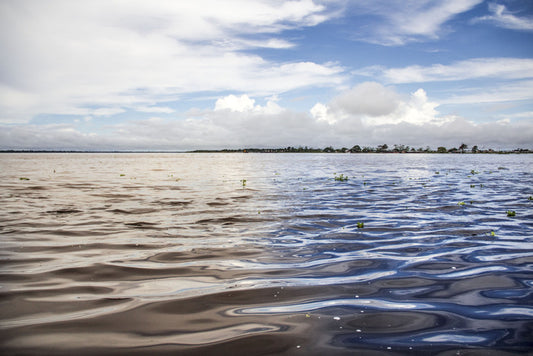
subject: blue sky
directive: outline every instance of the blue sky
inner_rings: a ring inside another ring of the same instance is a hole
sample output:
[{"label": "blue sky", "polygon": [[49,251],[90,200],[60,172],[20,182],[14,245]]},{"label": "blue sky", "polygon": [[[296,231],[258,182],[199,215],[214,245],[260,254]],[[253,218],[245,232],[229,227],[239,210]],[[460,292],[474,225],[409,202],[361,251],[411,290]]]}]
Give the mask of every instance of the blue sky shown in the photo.
[{"label": "blue sky", "polygon": [[218,148],[306,146],[314,147],[392,144],[457,147],[462,143],[495,148],[533,148],[533,2],[524,0],[448,0],[444,1],[400,0],[261,1],[257,0],[133,1],[0,0],[0,149],[179,150]]}]

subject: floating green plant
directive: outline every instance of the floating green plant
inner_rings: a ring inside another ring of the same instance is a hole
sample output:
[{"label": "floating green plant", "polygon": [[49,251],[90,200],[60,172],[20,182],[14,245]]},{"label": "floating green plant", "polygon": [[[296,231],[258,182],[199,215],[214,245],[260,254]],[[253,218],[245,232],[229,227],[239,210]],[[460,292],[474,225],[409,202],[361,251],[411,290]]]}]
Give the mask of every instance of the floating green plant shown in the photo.
[{"label": "floating green plant", "polygon": [[125,176],[125,174],[120,174],[121,177]]},{"label": "floating green plant", "polygon": [[459,202],[458,201],[457,205],[462,206],[466,205],[467,204],[463,201]]},{"label": "floating green plant", "polygon": [[344,174],[340,174],[340,176],[336,176],[335,174],[335,181],[347,181],[349,179],[348,176],[344,176]]},{"label": "floating green plant", "polygon": [[471,184],[470,186],[471,188],[475,188],[475,184]]},{"label": "floating green plant", "polygon": [[364,228],[364,222],[357,222],[357,228]]},{"label": "floating green plant", "polygon": [[496,236],[496,235],[495,231],[491,231],[490,235],[491,233],[491,236]]},{"label": "floating green plant", "polygon": [[29,178],[25,177],[20,177],[19,180],[26,181],[31,180]]},{"label": "floating green plant", "polygon": [[507,212],[507,216],[509,217],[513,217],[516,216],[516,212],[514,211],[508,210]]},{"label": "floating green plant", "polygon": [[436,171],[435,174],[438,175],[441,173],[438,171]]},{"label": "floating green plant", "polygon": [[474,170],[471,170],[471,173],[472,175],[479,174],[479,172]]},{"label": "floating green plant", "polygon": [[242,183],[242,184],[243,189],[246,185],[247,180],[246,179],[242,179],[240,182]]},{"label": "floating green plant", "polygon": [[529,195],[528,200],[533,201],[533,196],[530,196]]}]

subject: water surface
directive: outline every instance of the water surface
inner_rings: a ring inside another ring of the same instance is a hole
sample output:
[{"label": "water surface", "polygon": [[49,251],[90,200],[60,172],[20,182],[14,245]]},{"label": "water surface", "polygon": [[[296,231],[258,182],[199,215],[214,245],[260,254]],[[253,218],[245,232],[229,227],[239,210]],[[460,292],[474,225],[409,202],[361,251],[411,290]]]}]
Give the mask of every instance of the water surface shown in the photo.
[{"label": "water surface", "polygon": [[[272,354],[445,354],[527,354],[533,347],[533,200],[533,155],[318,154],[0,154],[0,347],[4,354],[94,354],[177,353],[186,355],[227,354],[267,355]],[[346,181],[334,180],[341,174],[350,178]]]}]

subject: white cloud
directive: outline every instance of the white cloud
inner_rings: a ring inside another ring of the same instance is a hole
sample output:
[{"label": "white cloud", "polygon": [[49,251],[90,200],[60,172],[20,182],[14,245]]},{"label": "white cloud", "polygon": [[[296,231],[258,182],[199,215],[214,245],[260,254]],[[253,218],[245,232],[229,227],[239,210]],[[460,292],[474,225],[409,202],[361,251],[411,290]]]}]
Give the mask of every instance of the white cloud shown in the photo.
[{"label": "white cloud", "polygon": [[217,99],[215,106],[215,111],[223,110],[227,110],[240,112],[249,111],[254,108],[255,100],[249,98],[248,95],[242,95],[238,97],[234,95],[230,95],[223,98]]},{"label": "white cloud", "polygon": [[39,113],[85,115],[86,107],[119,107],[126,109],[151,106],[178,99],[182,93],[229,91],[268,95],[309,86],[332,86],[343,82],[343,68],[333,62],[320,64],[308,62],[275,63],[241,50],[256,47],[284,49],[295,45],[277,36],[284,30],[316,25],[336,15],[322,5],[309,0],[282,1],[248,0],[234,0],[230,3],[212,0],[184,1],[124,1],[118,0],[81,2],[63,1],[7,0],[0,2],[0,47],[5,55],[0,57],[0,122],[26,122]]},{"label": "white cloud", "polygon": [[516,79],[533,78],[533,59],[527,58],[475,58],[467,60],[455,62],[449,65],[437,64],[429,66],[421,66],[417,65],[400,68],[366,67],[356,72],[356,74],[373,76],[371,75],[377,75],[383,78],[386,82],[398,84],[401,83],[415,83],[437,81],[455,81],[479,78]]},{"label": "white cloud", "polygon": [[164,113],[168,114],[176,112],[175,111],[175,110],[171,108],[162,106],[138,106],[134,107],[134,109],[139,112],[154,113]]},{"label": "white cloud", "polygon": [[421,88],[411,94],[409,100],[400,102],[397,108],[392,112],[382,116],[368,117],[367,122],[375,125],[392,124],[407,123],[419,126],[429,124],[440,126],[449,121],[449,117],[441,117],[436,109],[439,105],[438,103],[429,101],[427,93]]},{"label": "white cloud", "polygon": [[338,121],[337,118],[339,115],[339,113],[332,113],[332,110],[325,105],[321,103],[317,103],[310,109],[310,113],[313,118],[319,122],[327,122],[329,125],[333,125]]},{"label": "white cloud", "polygon": [[418,89],[407,98],[403,99],[391,88],[375,82],[365,82],[341,94],[332,100],[329,105],[315,106],[313,109],[317,118],[327,118],[327,122],[340,122],[347,121],[353,123],[354,119],[369,126],[374,126],[390,124],[408,123],[414,125],[423,125],[428,124],[441,125],[449,121],[449,118],[440,116],[436,109],[440,104],[430,101],[424,89]]},{"label": "white cloud", "polygon": [[452,95],[442,100],[442,104],[466,104],[489,103],[507,102],[527,100],[533,100],[533,80],[524,80],[508,83],[496,83],[491,86],[476,87],[466,88],[456,92]]},{"label": "white cloud", "polygon": [[489,3],[489,9],[493,15],[480,17],[473,20],[474,23],[481,22],[487,22],[492,23],[500,27],[515,30],[529,31],[533,31],[533,17],[520,17],[516,16],[509,11],[507,9],[504,5],[493,3]]},{"label": "white cloud", "polygon": [[284,110],[275,102],[278,100],[276,96],[274,96],[268,99],[265,106],[255,105],[255,100],[250,98],[248,95],[244,94],[240,96],[230,95],[216,100],[214,111],[222,111],[243,112],[255,114],[277,114]]},{"label": "white cloud", "polygon": [[125,112],[125,110],[121,108],[100,108],[98,109],[97,109],[89,111],[90,114],[94,116],[111,116],[117,114],[119,114]]},{"label": "white cloud", "polygon": [[522,112],[513,114],[509,114],[505,115],[505,116],[507,120],[514,119],[528,119],[533,120],[533,111],[529,111],[527,112]]},{"label": "white cloud", "polygon": [[457,15],[471,9],[484,0],[442,0],[438,1],[418,0],[365,0],[352,3],[351,5],[355,13],[365,16],[378,17],[380,21],[367,27],[357,27],[356,39],[389,46],[403,45],[409,42],[415,41],[436,39],[445,31],[444,24]]},{"label": "white cloud", "polygon": [[398,104],[398,96],[393,90],[375,82],[367,82],[360,84],[335,98],[330,105],[335,109],[340,109],[349,114],[353,114],[357,115],[361,114],[371,116],[379,116],[388,114],[394,111]]}]

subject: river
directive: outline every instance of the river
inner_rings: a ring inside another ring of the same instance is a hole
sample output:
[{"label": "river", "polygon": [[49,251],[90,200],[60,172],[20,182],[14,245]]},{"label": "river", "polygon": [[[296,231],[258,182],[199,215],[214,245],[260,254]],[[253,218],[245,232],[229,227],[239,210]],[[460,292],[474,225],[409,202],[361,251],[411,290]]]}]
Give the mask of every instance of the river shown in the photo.
[{"label": "river", "polygon": [[288,355],[330,355],[375,354],[450,355],[527,354],[533,348],[533,155],[437,154],[352,154],[32,153],[0,153],[0,348],[4,354],[73,354]]}]

